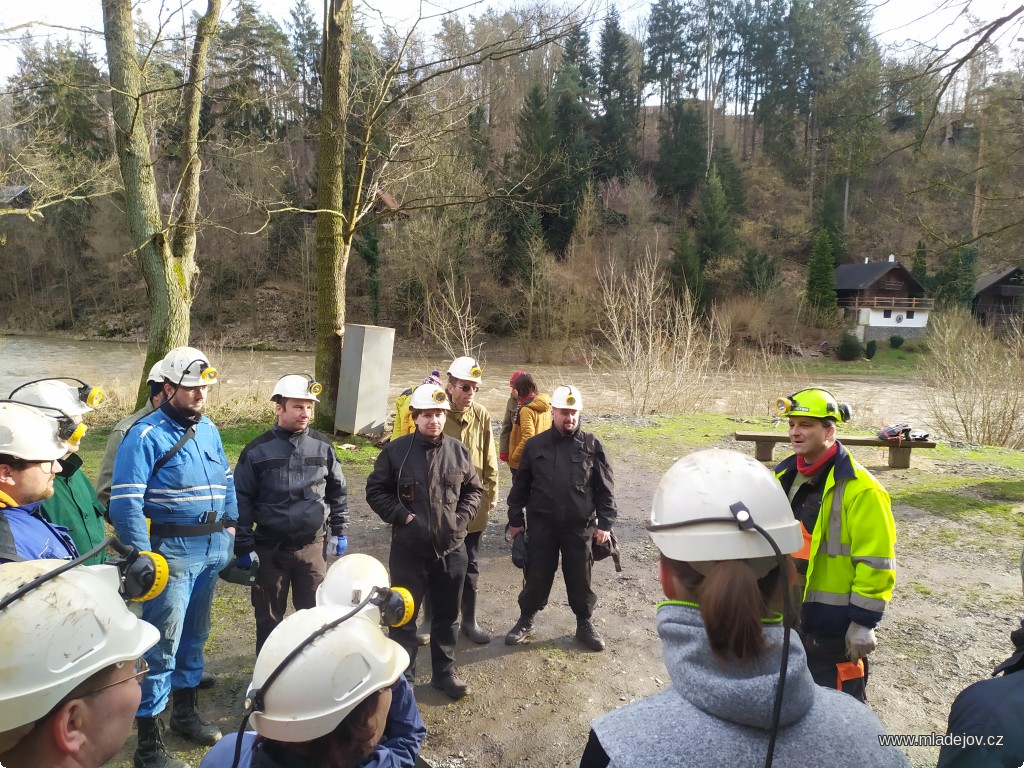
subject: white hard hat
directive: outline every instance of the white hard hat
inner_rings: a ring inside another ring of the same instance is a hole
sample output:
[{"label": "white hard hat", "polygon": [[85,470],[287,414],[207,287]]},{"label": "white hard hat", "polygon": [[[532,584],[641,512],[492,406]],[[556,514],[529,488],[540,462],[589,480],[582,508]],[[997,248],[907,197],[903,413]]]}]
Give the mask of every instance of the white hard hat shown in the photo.
[{"label": "white hard hat", "polygon": [[436,384],[423,384],[415,388],[409,400],[409,407],[419,410],[428,410],[435,409],[450,410],[450,405],[445,390]]},{"label": "white hard hat", "polygon": [[311,376],[307,374],[289,374],[280,378],[275,385],[270,399],[277,403],[279,398],[290,398],[308,400],[319,402],[317,395],[322,392],[322,386]]},{"label": "white hard hat", "polygon": [[[252,714],[251,720],[256,731],[264,737],[284,742],[305,742],[330,733],[367,696],[393,684],[409,664],[409,656],[401,646],[385,636],[378,621],[365,614],[360,613],[339,624],[311,642],[286,666],[266,690],[261,692],[262,708]],[[304,643],[309,636],[327,624],[344,616],[350,609],[340,606],[324,605],[297,611],[283,620],[270,634],[257,657],[247,697],[252,697],[285,658]]]},{"label": "white hard hat", "polygon": [[161,359],[152,365],[147,376],[147,383],[154,383],[158,384],[163,382],[164,377],[162,372],[163,360]]},{"label": "white hard hat", "polygon": [[581,411],[583,407],[583,399],[581,393],[575,386],[567,385],[556,387],[551,398],[551,407],[570,410]]},{"label": "white hard hat", "polygon": [[69,451],[59,437],[57,422],[36,408],[19,403],[0,401],[0,454],[6,454],[27,461],[44,461],[61,458]]},{"label": "white hard hat", "polygon": [[68,416],[81,416],[94,410],[93,406],[103,401],[103,392],[99,388],[95,388],[83,383],[81,387],[75,387],[54,378],[31,382],[17,388],[11,392],[10,398],[17,401],[44,408],[59,411]]},{"label": "white hard hat", "polygon": [[[673,526],[667,530],[649,530],[649,534],[661,553],[669,559],[691,563],[711,561],[775,557],[774,549],[756,529],[741,529],[731,508],[747,510],[751,519],[774,539],[782,554],[798,551],[804,543],[800,524],[795,518],[785,493],[771,471],[748,455],[732,450],[710,449],[693,453],[676,462],[662,477],[655,491],[650,522],[652,527]],[[722,518],[724,522],[713,522],[682,526],[672,525],[702,518]]]},{"label": "white hard hat", "polygon": [[472,357],[465,356],[454,359],[448,368],[447,373],[457,379],[471,381],[477,383],[481,382],[483,373],[478,361]]},{"label": "white hard hat", "polygon": [[[316,605],[331,605],[347,608],[353,608],[361,603],[367,598],[374,587],[390,587],[390,578],[384,566],[376,559],[363,553],[353,553],[342,557],[330,566],[323,581],[316,591]],[[377,605],[369,604],[363,609],[371,614],[376,620],[380,621],[380,609]]]},{"label": "white hard hat", "polygon": [[210,366],[207,356],[197,349],[190,347],[178,347],[170,351],[162,361],[161,370],[163,378],[178,386],[189,387],[212,385],[217,383],[218,371]]},{"label": "white hard hat", "polygon": [[[109,579],[85,566],[73,568],[35,587],[0,610],[0,680],[0,729],[11,730],[41,719],[75,688],[94,674],[113,664],[135,660],[159,641],[160,633],[155,627],[138,619],[128,608]],[[57,560],[35,560],[5,564],[0,568],[0,600],[34,579],[67,563]]]}]

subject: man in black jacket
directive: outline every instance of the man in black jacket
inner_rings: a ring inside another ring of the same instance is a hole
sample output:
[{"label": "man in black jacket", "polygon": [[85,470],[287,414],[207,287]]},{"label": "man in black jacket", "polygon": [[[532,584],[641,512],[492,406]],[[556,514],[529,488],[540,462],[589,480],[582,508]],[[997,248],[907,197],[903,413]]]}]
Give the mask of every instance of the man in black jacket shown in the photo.
[{"label": "man in black jacket", "polygon": [[525,510],[529,510],[529,561],[525,571],[525,585],[519,596],[520,618],[504,639],[507,645],[524,643],[533,633],[534,617],[547,603],[560,555],[569,604],[577,619],[576,639],[597,652],[606,646],[590,620],[597,600],[591,586],[592,553],[591,540],[603,545],[608,539],[617,514],[614,498],[612,472],[600,441],[580,429],[581,394],[575,386],[559,386],[551,396],[553,427],[527,441],[508,499],[509,536],[514,537],[527,526]]},{"label": "man in black jacket", "polygon": [[279,379],[272,394],[278,423],[251,442],[242,450],[235,471],[235,487],[239,510],[239,523],[234,547],[237,566],[246,569],[258,564],[251,595],[256,617],[256,645],[257,655],[272,630],[284,619],[290,587],[295,609],[314,608],[316,591],[325,578],[327,555],[343,556],[348,544],[344,531],[348,518],[346,481],[330,438],[309,427],[320,386],[310,376],[291,374]]},{"label": "man in black jacket", "polygon": [[[392,527],[392,541],[389,564],[392,582],[410,590],[417,609],[427,593],[434,608],[430,633],[432,684],[453,699],[460,699],[471,691],[455,674],[454,653],[457,637],[457,622],[468,561],[465,545],[467,527],[477,511],[484,491],[467,449],[460,441],[442,434],[449,403],[444,389],[431,383],[418,386],[410,398],[410,409],[417,431],[389,442],[380,453],[367,480],[366,499],[373,511]],[[411,660],[407,678],[414,679],[417,649],[414,620],[390,631],[390,636],[406,650]]]}]

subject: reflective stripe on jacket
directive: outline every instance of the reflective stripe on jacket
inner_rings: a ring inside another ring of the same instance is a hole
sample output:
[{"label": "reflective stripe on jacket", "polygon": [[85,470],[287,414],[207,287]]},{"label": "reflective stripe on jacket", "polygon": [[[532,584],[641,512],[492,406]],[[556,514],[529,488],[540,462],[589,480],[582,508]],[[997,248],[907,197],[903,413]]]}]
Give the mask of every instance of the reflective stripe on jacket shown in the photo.
[{"label": "reflective stripe on jacket", "polygon": [[[881,619],[895,584],[895,526],[889,495],[877,480],[847,452],[840,442],[835,461],[826,478],[818,518],[813,532],[807,572],[801,623],[805,632],[834,636],[844,636],[850,621],[873,629]],[[791,455],[776,467],[776,475],[787,494],[796,474],[796,455]]]}]

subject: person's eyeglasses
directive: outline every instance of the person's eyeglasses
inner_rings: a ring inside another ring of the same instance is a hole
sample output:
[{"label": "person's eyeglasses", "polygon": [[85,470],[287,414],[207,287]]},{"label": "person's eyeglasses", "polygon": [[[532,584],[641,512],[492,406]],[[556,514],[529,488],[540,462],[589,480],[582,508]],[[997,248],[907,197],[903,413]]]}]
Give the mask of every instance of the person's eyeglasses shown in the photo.
[{"label": "person's eyeglasses", "polygon": [[20,460],[12,464],[15,468],[22,471],[32,466],[38,466],[40,470],[47,474],[58,474],[61,470],[61,466],[58,459],[52,460],[44,460],[40,461],[32,460]]},{"label": "person's eyeglasses", "polygon": [[149,670],[149,666],[144,657],[138,657],[134,663],[134,674],[120,679],[83,694],[74,698],[82,698],[99,693],[107,689],[131,680],[137,679],[140,685],[144,680]]},{"label": "person's eyeglasses", "polygon": [[467,393],[472,391],[474,393],[479,391],[479,386],[474,384],[463,384],[458,386],[462,392]]}]

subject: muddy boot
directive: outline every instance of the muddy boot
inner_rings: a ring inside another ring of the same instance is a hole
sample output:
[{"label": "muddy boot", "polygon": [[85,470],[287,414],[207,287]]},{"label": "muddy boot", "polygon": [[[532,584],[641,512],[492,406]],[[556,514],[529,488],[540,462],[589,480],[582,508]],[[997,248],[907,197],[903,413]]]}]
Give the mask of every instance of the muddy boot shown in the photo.
[{"label": "muddy boot", "polygon": [[138,745],[133,758],[134,768],[191,768],[188,764],[174,758],[167,751],[163,743],[162,734],[163,724],[157,717],[137,717],[136,721],[138,729]]},{"label": "muddy boot", "polygon": [[450,698],[457,701],[472,692],[467,684],[455,676],[454,672],[450,672],[445,675],[432,678],[431,683],[431,687],[441,690]]},{"label": "muddy boot", "polygon": [[221,738],[221,730],[215,725],[207,723],[200,718],[197,710],[198,696],[198,688],[189,688],[172,691],[172,716],[170,722],[171,731],[198,744],[212,746]]},{"label": "muddy boot", "polygon": [[474,643],[481,644],[491,643],[491,635],[477,624],[476,617],[477,589],[464,589],[461,606],[462,615],[461,632]]},{"label": "muddy boot", "polygon": [[420,623],[419,630],[416,635],[416,640],[418,645],[423,646],[429,645],[432,619],[432,606],[428,596],[425,595],[422,604],[422,618]]},{"label": "muddy boot", "polygon": [[589,619],[578,619],[575,637],[579,642],[595,651],[603,651],[605,648],[605,642],[600,636]]},{"label": "muddy boot", "polygon": [[517,645],[525,642],[533,635],[533,622],[534,614],[522,614],[514,626],[505,637],[505,645]]}]

